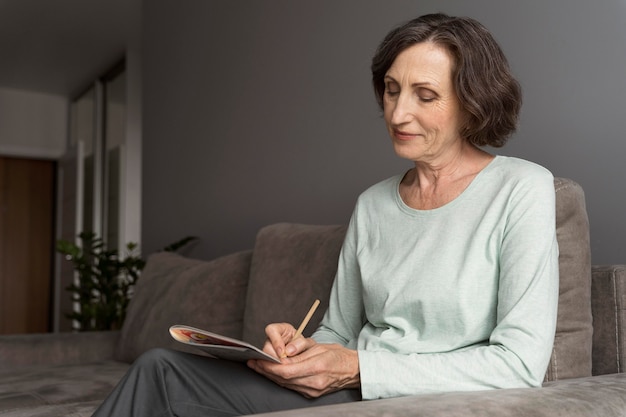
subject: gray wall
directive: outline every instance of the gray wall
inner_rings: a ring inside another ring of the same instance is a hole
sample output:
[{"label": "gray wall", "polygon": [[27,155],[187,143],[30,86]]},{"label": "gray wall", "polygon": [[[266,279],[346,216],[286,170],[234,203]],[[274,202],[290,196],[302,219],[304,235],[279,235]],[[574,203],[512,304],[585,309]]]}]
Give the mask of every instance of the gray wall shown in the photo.
[{"label": "gray wall", "polygon": [[188,255],[206,259],[253,246],[255,232],[264,225],[284,221],[320,224],[347,223],[357,194],[372,183],[408,169],[409,163],[395,157],[370,88],[369,62],[377,43],[392,26],[423,13],[438,11],[475,17],[492,30],[506,52],[524,89],[525,103],[520,131],[500,153],[533,160],[549,168],[555,175],[573,178],[585,188],[591,224],[594,263],[626,263],[626,162],[626,4],[625,0],[493,1],[396,1],[330,0],[303,1],[187,0],[178,2],[155,0],[144,2],[143,25],[144,82],[142,243],[147,254],[189,233],[203,238]]}]

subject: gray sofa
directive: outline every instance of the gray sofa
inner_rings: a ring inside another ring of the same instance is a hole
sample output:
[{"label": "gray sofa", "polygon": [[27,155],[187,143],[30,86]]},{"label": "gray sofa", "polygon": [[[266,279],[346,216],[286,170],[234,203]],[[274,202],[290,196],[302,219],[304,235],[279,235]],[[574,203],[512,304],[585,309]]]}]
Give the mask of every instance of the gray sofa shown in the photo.
[{"label": "gray sofa", "polygon": [[[151,347],[185,348],[170,338],[167,330],[170,325],[180,323],[209,329],[261,345],[264,339],[263,329],[268,322],[285,321],[297,323],[304,317],[313,299],[321,298],[322,304],[305,333],[310,333],[323,314],[346,226],[320,226],[281,223],[269,226],[259,231],[253,250],[238,252],[210,261],[193,260],[171,253],[160,253],[150,256],[130,305],[126,322],[120,331],[83,333],[17,335],[0,336],[0,414],[4,416],[88,416],[103,399],[137,356]],[[360,416],[626,416],[626,283],[626,265],[594,266],[590,264],[589,229],[583,192],[577,183],[557,177],[555,184],[557,199],[557,231],[560,249],[560,299],[556,341],[543,389],[514,389],[412,396],[277,413],[273,415],[324,416],[350,415]]]}]

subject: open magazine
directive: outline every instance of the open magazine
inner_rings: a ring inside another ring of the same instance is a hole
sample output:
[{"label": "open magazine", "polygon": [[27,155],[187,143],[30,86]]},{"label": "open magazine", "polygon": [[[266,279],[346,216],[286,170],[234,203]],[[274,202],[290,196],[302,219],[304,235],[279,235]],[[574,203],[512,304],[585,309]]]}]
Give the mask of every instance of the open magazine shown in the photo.
[{"label": "open magazine", "polygon": [[170,327],[169,332],[174,339],[182,343],[196,347],[209,354],[218,358],[236,361],[245,361],[249,359],[261,359],[280,363],[280,360],[266,353],[254,346],[245,342],[193,327],[182,325],[175,325]]}]

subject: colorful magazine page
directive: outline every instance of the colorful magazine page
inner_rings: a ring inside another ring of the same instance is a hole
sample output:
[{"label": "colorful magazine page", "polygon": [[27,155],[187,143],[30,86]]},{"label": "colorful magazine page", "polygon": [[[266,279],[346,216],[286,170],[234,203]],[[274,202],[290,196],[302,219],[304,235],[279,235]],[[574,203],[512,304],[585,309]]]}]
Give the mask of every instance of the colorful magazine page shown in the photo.
[{"label": "colorful magazine page", "polygon": [[249,359],[259,359],[268,360],[273,362],[280,363],[280,360],[264,352],[251,344],[204,330],[184,325],[175,325],[170,327],[169,332],[174,339],[182,343],[196,347],[209,354],[218,358],[236,361],[246,361]]}]

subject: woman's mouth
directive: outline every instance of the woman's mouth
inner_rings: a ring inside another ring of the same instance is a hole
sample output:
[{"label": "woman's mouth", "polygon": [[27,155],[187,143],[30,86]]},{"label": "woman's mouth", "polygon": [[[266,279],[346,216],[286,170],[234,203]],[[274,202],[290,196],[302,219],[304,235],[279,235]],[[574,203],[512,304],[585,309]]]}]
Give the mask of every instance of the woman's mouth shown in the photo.
[{"label": "woman's mouth", "polygon": [[414,139],[418,135],[414,133],[407,132],[405,131],[393,130],[393,136],[397,139],[401,141],[406,141]]}]

